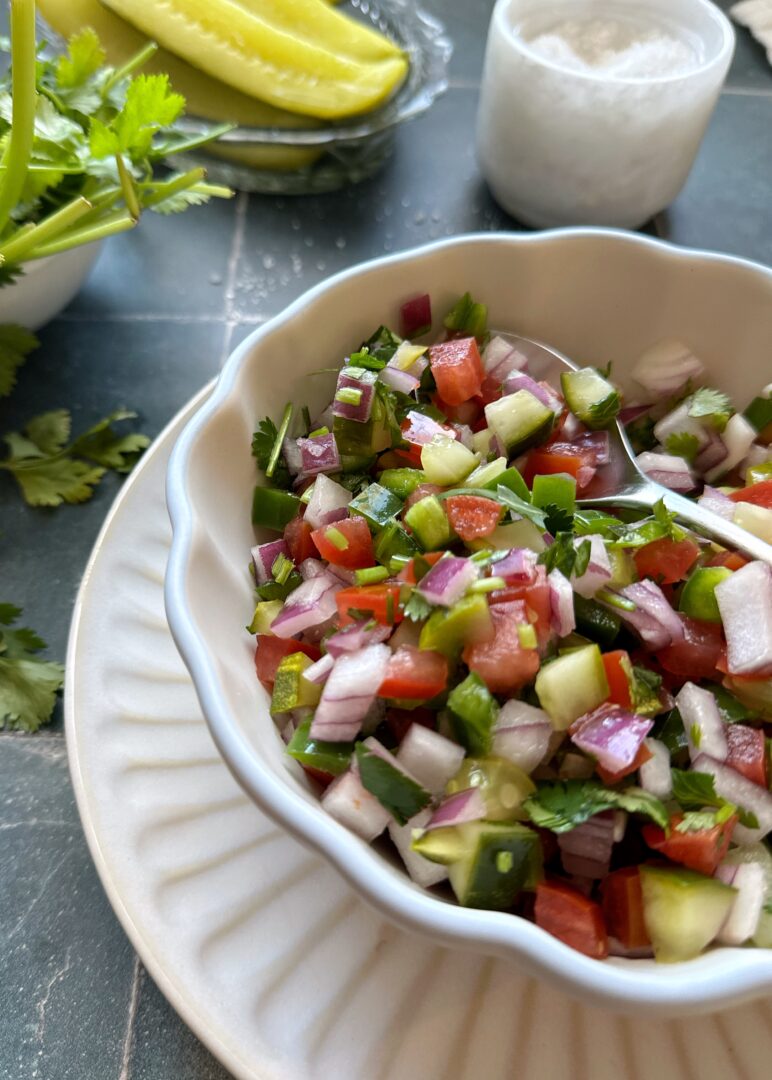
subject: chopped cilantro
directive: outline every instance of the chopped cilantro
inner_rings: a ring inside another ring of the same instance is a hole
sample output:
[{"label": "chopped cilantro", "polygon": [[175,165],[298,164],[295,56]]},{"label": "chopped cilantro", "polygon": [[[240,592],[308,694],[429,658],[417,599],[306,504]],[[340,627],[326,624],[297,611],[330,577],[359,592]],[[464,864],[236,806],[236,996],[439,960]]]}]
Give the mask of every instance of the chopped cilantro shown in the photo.
[{"label": "chopped cilantro", "polygon": [[671,773],[673,784],[673,796],[684,810],[701,810],[708,806],[723,812],[729,806],[728,817],[737,812],[740,821],[746,828],[758,828],[758,821],[753,813],[744,810],[729,802],[716,793],[714,779],[711,774],[694,771],[685,771],[672,768]]},{"label": "chopped cilantro", "polygon": [[689,432],[678,432],[668,436],[665,443],[665,448],[668,453],[684,459],[691,465],[699,450],[699,442],[696,436]]},{"label": "chopped cilantro", "polygon": [[571,531],[573,523],[573,514],[564,507],[559,506],[554,503],[550,503],[544,507],[545,515],[545,524],[546,528],[553,536],[561,532]]},{"label": "chopped cilantro", "polygon": [[615,419],[619,413],[621,408],[621,397],[619,393],[615,391],[606,396],[603,400],[593,403],[589,408],[589,418],[587,421],[594,428],[599,428],[608,427]]},{"label": "chopped cilantro", "polygon": [[19,325],[0,325],[0,397],[9,396],[16,383],[16,373],[25,361],[27,356],[39,343],[34,334]]},{"label": "chopped cilantro", "polygon": [[714,429],[720,432],[724,430],[734,410],[729,398],[722,392],[710,387],[702,387],[693,394],[688,405],[688,415],[694,418],[707,420]]},{"label": "chopped cilantro", "polygon": [[624,809],[631,813],[641,813],[649,817],[664,829],[668,828],[669,816],[666,808],[660,800],[637,787],[630,787],[621,791],[606,787],[597,780],[567,780],[539,784],[536,791],[524,802],[523,807],[534,824],[560,834],[569,831],[595,815],[611,808]]},{"label": "chopped cilantro", "polygon": [[275,487],[287,490],[292,489],[292,478],[281,453],[283,442],[288,430],[292,414],[292,405],[288,404],[285,408],[280,428],[277,428],[271,418],[267,417],[260,422],[257,429],[253,434],[251,448],[258,466]]},{"label": "chopped cilantro", "polygon": [[35,654],[46,647],[44,642],[34,631],[27,628],[10,629],[21,614],[21,609],[7,603],[0,603],[0,727],[29,732],[33,732],[51,720],[57,694],[63,684],[64,668],[59,664],[38,659]]},{"label": "chopped cilantro", "polygon": [[403,606],[403,612],[406,617],[415,622],[421,622],[428,618],[434,609],[425,599],[421,594],[413,590],[408,600]]}]

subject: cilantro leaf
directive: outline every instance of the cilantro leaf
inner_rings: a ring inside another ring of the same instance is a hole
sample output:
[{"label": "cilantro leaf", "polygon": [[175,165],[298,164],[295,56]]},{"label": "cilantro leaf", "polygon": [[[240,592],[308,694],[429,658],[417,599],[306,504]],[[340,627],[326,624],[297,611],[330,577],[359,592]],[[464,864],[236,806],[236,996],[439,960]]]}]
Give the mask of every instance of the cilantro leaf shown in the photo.
[{"label": "cilantro leaf", "polygon": [[608,537],[611,548],[640,547],[660,539],[682,540],[686,534],[684,530],[675,523],[676,514],[667,510],[663,500],[659,500],[654,506],[652,516],[630,524],[620,524],[616,530],[609,530]]},{"label": "cilantro leaf", "polygon": [[688,413],[690,417],[707,420],[718,432],[723,431],[734,410],[731,402],[727,395],[713,388],[707,387],[701,387],[692,396],[688,405]]},{"label": "cilantro leaf", "polygon": [[589,409],[589,417],[592,424],[593,428],[600,428],[607,427],[612,423],[619,413],[621,408],[621,395],[616,391],[612,392],[603,399],[592,404]]},{"label": "cilantro leaf", "polygon": [[649,817],[664,829],[668,828],[669,816],[666,808],[660,800],[639,788],[630,787],[621,791],[606,787],[597,780],[567,780],[539,784],[536,791],[524,802],[523,807],[534,824],[560,834],[571,830],[595,815],[611,808],[623,809],[631,813],[640,813]]},{"label": "cilantro leaf", "polygon": [[153,137],[160,129],[173,124],[184,110],[185,99],[170,89],[168,75],[164,74],[138,75],[129,83],[123,107],[108,124],[94,116],[91,121],[89,136],[91,153],[97,159],[118,154],[127,154],[133,162],[145,158],[150,151]]},{"label": "cilantro leaf", "polygon": [[665,443],[665,448],[668,453],[684,459],[691,465],[699,450],[699,442],[696,436],[689,432],[677,432],[668,436]]},{"label": "cilantro leaf", "polygon": [[57,693],[63,685],[63,668],[60,664],[37,659],[34,654],[45,648],[45,644],[35,632],[27,628],[9,629],[21,614],[21,610],[12,604],[0,604],[0,727],[33,732],[51,719]]},{"label": "cilantro leaf", "polygon": [[97,35],[93,29],[87,27],[70,38],[66,53],[58,58],[56,65],[56,79],[59,86],[67,89],[80,86],[104,64],[106,57]]},{"label": "cilantro leaf", "polygon": [[559,532],[555,538],[553,543],[540,554],[537,561],[544,565],[547,573],[557,568],[569,581],[573,573],[576,577],[581,577],[587,569],[591,552],[591,543],[587,540],[583,540],[579,544],[575,544],[573,535],[569,532]]},{"label": "cilantro leaf", "polygon": [[630,665],[630,692],[633,710],[640,715],[649,716],[655,716],[662,712],[662,705],[659,694],[662,683],[662,677],[649,669],[635,665]]},{"label": "cilantro leaf", "polygon": [[403,612],[406,617],[415,622],[421,622],[428,618],[434,609],[418,591],[413,590],[410,597],[403,607]]},{"label": "cilantro leaf", "polygon": [[[257,430],[253,433],[251,449],[258,466],[266,475],[277,446],[281,447],[282,441],[279,430],[271,418],[266,416],[258,425]],[[281,450],[276,458],[272,475],[268,478],[274,486],[286,490],[290,490],[294,484]]]},{"label": "cilantro leaf", "polygon": [[553,536],[561,532],[571,531],[573,523],[573,514],[564,507],[559,506],[554,503],[550,503],[544,507],[545,515],[545,524],[546,528]]},{"label": "cilantro leaf", "polygon": [[723,823],[731,817],[734,809],[729,803],[718,811],[687,811],[680,822],[676,824],[675,831],[682,834],[709,830]]},{"label": "cilantro leaf", "polygon": [[18,370],[24,363],[28,354],[38,346],[39,342],[35,335],[18,325],[0,325],[0,397],[9,396],[16,383],[16,374]]},{"label": "cilantro leaf", "polygon": [[[403,340],[387,327],[382,325],[360,346],[359,353],[366,352],[371,358],[384,363],[379,365],[380,368],[391,359]],[[352,355],[352,364],[354,360]]]},{"label": "cilantro leaf", "polygon": [[633,449],[636,454],[653,450],[657,443],[657,439],[654,433],[655,421],[649,414],[645,414],[625,425],[625,431]]},{"label": "cilantro leaf", "polygon": [[708,806],[724,813],[725,817],[737,814],[742,825],[751,829],[759,827],[755,814],[738,807],[716,793],[714,779],[711,774],[701,772],[672,769],[673,796],[684,810],[701,810]]},{"label": "cilantro leaf", "polygon": [[112,423],[136,418],[137,414],[131,411],[117,410],[75,439],[69,449],[70,453],[120,473],[127,473],[133,468],[142,452],[151,442],[148,437],[139,433],[118,434],[112,427]]},{"label": "cilantro leaf", "polygon": [[356,746],[356,757],[360,778],[363,785],[384,806],[400,825],[404,825],[411,818],[431,802],[431,794],[413,779],[360,742]]}]

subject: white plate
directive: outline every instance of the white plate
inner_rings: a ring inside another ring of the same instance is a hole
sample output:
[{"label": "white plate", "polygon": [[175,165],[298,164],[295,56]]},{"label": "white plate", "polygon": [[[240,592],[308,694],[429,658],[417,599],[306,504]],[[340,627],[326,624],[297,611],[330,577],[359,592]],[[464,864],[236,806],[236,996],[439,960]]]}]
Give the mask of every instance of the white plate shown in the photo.
[{"label": "white plate", "polygon": [[766,1080],[772,1058],[772,1001],[762,1001],[722,1014],[673,1022],[636,1021],[581,1006],[503,962],[433,946],[388,924],[352,893],[335,871],[272,825],[242,792],[216,753],[187,672],[171,640],[164,615],[163,581],[171,534],[164,502],[165,467],[176,436],[206,395],[204,390],[164,431],[122,490],[99,536],[76,603],[68,654],[66,729],[72,776],[87,839],[107,894],[151,976],[194,1032],[236,1077],[265,1080],[506,1080],[621,1080]]}]

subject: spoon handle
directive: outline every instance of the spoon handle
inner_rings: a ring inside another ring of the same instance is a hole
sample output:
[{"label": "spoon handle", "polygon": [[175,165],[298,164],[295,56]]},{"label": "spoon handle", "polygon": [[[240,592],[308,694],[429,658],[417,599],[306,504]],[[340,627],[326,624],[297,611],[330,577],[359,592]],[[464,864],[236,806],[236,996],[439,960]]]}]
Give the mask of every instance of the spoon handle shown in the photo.
[{"label": "spoon handle", "polygon": [[680,521],[689,526],[696,532],[729,548],[734,549],[754,560],[758,560],[772,566],[772,546],[734,523],[725,519],[711,511],[706,510],[690,500],[659,485],[649,483],[633,486],[616,494],[579,500],[581,505],[613,508],[615,506],[650,509],[662,499],[667,509],[677,515]]}]

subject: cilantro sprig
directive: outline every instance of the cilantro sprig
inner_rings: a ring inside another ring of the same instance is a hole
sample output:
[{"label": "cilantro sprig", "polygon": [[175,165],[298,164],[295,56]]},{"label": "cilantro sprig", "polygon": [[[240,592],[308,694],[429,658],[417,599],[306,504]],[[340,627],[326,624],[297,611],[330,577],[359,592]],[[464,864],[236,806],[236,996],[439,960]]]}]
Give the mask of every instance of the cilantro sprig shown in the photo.
[{"label": "cilantro sprig", "polygon": [[668,829],[669,817],[666,807],[660,800],[639,788],[631,787],[621,790],[606,787],[600,781],[571,779],[564,781],[540,783],[536,791],[522,804],[533,824],[559,834],[567,832],[580,825],[595,815],[609,809],[616,808],[647,816],[663,829]]},{"label": "cilantro sprig", "polygon": [[709,387],[701,387],[690,397],[688,405],[688,416],[708,422],[718,433],[724,430],[734,411],[732,404],[727,395],[716,389]]},{"label": "cilantro sprig", "polygon": [[722,797],[716,792],[714,779],[711,774],[694,771],[686,771],[673,768],[671,772],[673,787],[673,797],[685,811],[703,811],[707,808],[713,808],[721,813],[724,820],[736,813],[742,825],[752,829],[758,827],[758,821],[753,813],[743,810]]},{"label": "cilantro sprig", "polygon": [[28,355],[39,343],[34,334],[17,324],[0,325],[0,397],[8,396],[16,385],[17,371],[24,363]]},{"label": "cilantro sprig", "polygon": [[63,684],[64,670],[61,664],[39,659],[36,654],[46,647],[45,643],[31,628],[13,627],[23,610],[9,603],[0,603],[0,728],[30,732],[34,732],[51,719],[57,695]]}]

